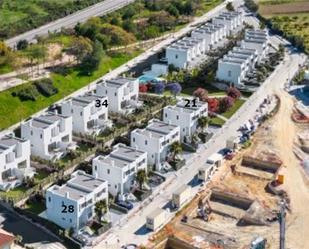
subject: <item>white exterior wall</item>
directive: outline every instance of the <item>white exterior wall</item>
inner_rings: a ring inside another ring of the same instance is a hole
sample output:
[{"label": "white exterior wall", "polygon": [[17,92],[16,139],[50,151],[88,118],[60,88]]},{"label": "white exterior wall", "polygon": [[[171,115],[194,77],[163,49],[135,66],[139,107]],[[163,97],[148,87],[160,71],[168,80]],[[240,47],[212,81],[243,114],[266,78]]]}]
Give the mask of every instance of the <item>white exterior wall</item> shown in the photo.
[{"label": "white exterior wall", "polygon": [[[141,155],[135,159],[135,161],[128,162],[127,166],[123,167],[116,166],[116,162],[112,161],[112,157],[106,156],[107,157],[99,156],[92,160],[92,164],[93,174],[97,174],[98,177],[108,181],[109,191],[115,197],[117,194],[122,195],[129,192],[134,180],[135,180],[136,174],[139,170],[145,170],[147,173],[147,154],[146,152]],[[104,159],[109,157],[112,163],[107,163]],[[121,157],[121,155],[115,153],[116,157]]]},{"label": "white exterior wall", "polygon": [[131,146],[143,151],[147,152],[147,161],[148,165],[156,167],[156,170],[160,170],[163,162],[165,162],[169,151],[169,146],[173,143],[180,140],[180,127],[178,126],[173,129],[169,134],[159,136],[155,135],[150,132],[146,128],[143,130],[139,129],[135,129],[135,130],[131,132]]},{"label": "white exterior wall", "polygon": [[[33,177],[33,173],[30,167],[30,140],[23,140],[13,137],[6,136],[0,139],[0,189],[6,191],[19,185],[22,181],[25,176]],[[1,139],[14,139],[17,143],[10,145]],[[16,181],[9,180],[9,177],[17,177]]]},{"label": "white exterior wall", "polygon": [[[73,228],[74,230],[78,230],[84,226],[93,218],[95,214],[94,209],[96,203],[104,199],[107,204],[108,200],[107,182],[106,181],[99,185],[93,189],[90,189],[81,185],[77,185],[71,184],[69,180],[65,185],[75,188],[82,191],[85,191],[87,194],[79,199],[73,198],[71,197],[69,192],[62,195],[58,193],[58,189],[62,187],[56,185],[49,188],[46,192],[46,213],[48,220],[52,221],[61,227],[65,229]],[[63,213],[63,204],[67,206],[73,205],[75,211],[71,213],[69,212]],[[73,178],[80,172],[86,174],[82,171],[78,171],[73,174]]]},{"label": "white exterior wall", "polygon": [[219,60],[218,65],[218,69],[216,74],[216,78],[220,80],[230,82],[236,84],[234,85],[239,85],[241,84],[241,80],[244,78],[245,74],[244,66],[240,64],[236,64],[228,62],[222,61],[224,60]]},{"label": "white exterior wall", "polygon": [[[72,116],[73,124],[73,131],[77,133],[86,134],[91,134],[97,130],[103,129],[108,120],[108,107],[104,106],[96,107],[96,101],[93,101],[86,106],[76,105],[72,99],[71,99],[62,104],[62,114],[68,116]],[[107,102],[107,96],[97,96],[97,98],[101,104],[106,100]],[[90,126],[88,126],[88,123],[94,123]]]},{"label": "white exterior wall", "polygon": [[[66,150],[66,149],[72,141],[72,117],[63,117],[63,118],[48,125],[48,127],[44,128],[32,126],[32,120],[40,119],[39,117],[27,121],[21,125],[21,135],[23,139],[29,139],[31,143],[31,154],[42,158],[48,160],[53,160],[55,155],[48,149],[49,145],[54,144],[61,150]],[[63,141],[61,140],[67,137],[67,140]]]},{"label": "white exterior wall", "polygon": [[204,39],[205,51],[208,51],[210,47],[211,44],[212,46],[215,42],[215,35],[214,33],[210,33],[205,31],[204,33],[202,29],[199,31],[192,31],[191,36],[195,38],[199,38]]},{"label": "white exterior wall", "polygon": [[267,51],[267,43],[260,43],[252,42],[244,40],[241,43],[241,47],[244,48],[253,49],[257,50],[258,54],[258,61],[261,61],[261,59],[265,58]]},{"label": "white exterior wall", "polygon": [[203,116],[207,116],[208,114],[208,108],[207,103],[205,103],[197,110],[195,110],[191,112],[185,111],[184,108],[173,106],[166,106],[163,110],[163,122],[169,123],[167,122],[169,122],[174,125],[176,125],[180,127],[180,135],[181,141],[184,141],[185,136],[186,137],[190,140],[191,140],[193,134],[196,132],[198,124],[198,119]]},{"label": "white exterior wall", "polygon": [[166,57],[169,65],[173,64],[176,67],[182,69],[187,68],[188,65],[191,60],[191,55],[190,51],[181,49],[179,49],[172,47],[167,47],[166,50]]},{"label": "white exterior wall", "polygon": [[[109,84],[108,81],[101,84],[97,85],[96,92],[97,95],[103,96],[107,96],[108,100],[108,111],[114,112],[117,113],[125,113],[125,106],[129,105],[136,106],[137,106],[138,99],[139,87],[138,79],[134,80],[130,79],[128,79],[126,83],[121,86],[116,87],[112,84]],[[115,79],[111,81],[117,81],[117,79]]]}]

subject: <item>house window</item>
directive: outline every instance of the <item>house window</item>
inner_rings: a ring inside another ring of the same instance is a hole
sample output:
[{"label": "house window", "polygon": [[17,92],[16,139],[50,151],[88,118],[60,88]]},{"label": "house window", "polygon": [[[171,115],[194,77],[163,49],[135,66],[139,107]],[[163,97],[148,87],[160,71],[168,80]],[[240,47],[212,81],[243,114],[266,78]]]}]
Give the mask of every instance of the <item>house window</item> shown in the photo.
[{"label": "house window", "polygon": [[133,142],[135,142],[135,138],[133,138]]},{"label": "house window", "polygon": [[48,197],[48,201],[51,202],[51,197]]},{"label": "house window", "polygon": [[178,55],[175,55],[175,58],[178,59]]},{"label": "house window", "polygon": [[84,113],[80,112],[80,116],[82,116],[82,114]]},{"label": "house window", "polygon": [[145,141],[145,145],[149,144],[148,143],[146,139]]},{"label": "house window", "polygon": [[62,219],[63,220],[65,221],[66,220],[63,216]]},{"label": "house window", "polygon": [[115,189],[117,189],[117,185],[115,185]]},{"label": "house window", "polygon": [[95,164],[95,171],[97,171],[97,166]]},{"label": "house window", "polygon": [[108,93],[107,89],[106,91],[106,95]]},{"label": "house window", "polygon": [[110,174],[110,169],[107,169],[107,173]]},{"label": "house window", "polygon": [[228,77],[231,77],[232,75],[231,71],[229,69],[228,73]]},{"label": "house window", "polygon": [[33,131],[31,129],[31,137],[33,135]]},{"label": "house window", "polygon": [[165,113],[165,117],[167,117],[167,113]]},{"label": "house window", "polygon": [[73,113],[73,109],[71,109],[71,113]]},{"label": "house window", "polygon": [[72,223],[72,219],[70,219],[70,223]]},{"label": "house window", "polygon": [[117,96],[117,93],[113,94],[116,96]]},{"label": "house window", "polygon": [[40,138],[42,139],[42,134],[40,134]]},{"label": "house window", "polygon": [[183,132],[185,132],[185,128],[183,128]]},{"label": "house window", "polygon": [[179,120],[179,115],[178,116],[177,114],[176,119]]}]

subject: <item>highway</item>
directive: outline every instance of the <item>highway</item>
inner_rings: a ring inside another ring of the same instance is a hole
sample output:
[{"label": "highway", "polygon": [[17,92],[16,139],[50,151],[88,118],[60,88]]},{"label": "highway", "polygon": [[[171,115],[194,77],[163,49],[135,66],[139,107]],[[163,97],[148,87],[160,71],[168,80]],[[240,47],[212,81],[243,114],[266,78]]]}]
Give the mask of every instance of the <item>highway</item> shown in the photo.
[{"label": "highway", "polygon": [[91,6],[82,10],[76,12],[63,18],[57,20],[49,23],[38,28],[29,31],[12,38],[6,40],[6,44],[11,47],[13,47],[21,40],[26,40],[30,42],[35,42],[37,36],[46,35],[51,32],[57,32],[61,30],[61,28],[67,28],[75,26],[77,23],[81,23],[86,21],[91,17],[97,16],[101,16],[105,14],[113,11],[131,3],[136,0],[104,0],[104,1]]}]

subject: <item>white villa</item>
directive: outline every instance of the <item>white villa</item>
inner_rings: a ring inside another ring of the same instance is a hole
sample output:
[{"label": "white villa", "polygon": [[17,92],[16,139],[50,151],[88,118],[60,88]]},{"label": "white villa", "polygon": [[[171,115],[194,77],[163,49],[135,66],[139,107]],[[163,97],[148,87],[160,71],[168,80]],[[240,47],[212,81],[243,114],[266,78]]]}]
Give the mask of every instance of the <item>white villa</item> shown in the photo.
[{"label": "white villa", "polygon": [[156,170],[160,171],[164,164],[167,158],[169,151],[169,147],[173,142],[180,141],[180,128],[179,126],[166,123],[159,120],[154,119],[149,121],[148,126],[144,129],[136,129],[131,132],[131,146],[147,152],[148,165],[155,166]]},{"label": "white villa", "polygon": [[218,65],[216,76],[217,79],[235,84],[236,87],[244,86],[242,82],[248,73],[251,72],[257,62],[258,58],[258,51],[253,49],[247,49],[239,47],[234,47],[232,51],[231,51],[221,59],[219,60]]},{"label": "white villa", "polygon": [[6,135],[0,139],[0,168],[1,172],[0,179],[0,189],[3,191],[7,191],[20,185],[24,177],[33,177],[34,173],[33,169],[30,166],[30,141],[21,139],[16,137],[12,135]]},{"label": "white villa", "polygon": [[130,113],[136,108],[142,106],[141,102],[138,101],[139,87],[138,79],[126,78],[119,77],[111,80],[107,80],[102,83],[98,84],[96,90],[96,94],[100,96],[107,96],[108,100],[108,111],[112,112],[125,114]]},{"label": "white villa", "polygon": [[225,26],[228,35],[232,33],[232,31],[236,29],[239,26],[241,26],[243,21],[243,17],[241,13],[239,12],[224,12],[219,15],[220,16],[215,17],[212,19],[212,23],[217,24],[221,24]]},{"label": "white villa", "polygon": [[73,131],[81,134],[96,135],[106,128],[111,126],[111,122],[108,119],[108,103],[107,96],[101,96],[91,93],[86,93],[85,95],[74,97],[64,102],[61,107],[61,113],[66,116],[72,116],[73,122]]},{"label": "white villa", "polygon": [[27,121],[21,124],[21,138],[30,140],[31,144],[31,154],[35,156],[40,157],[47,160],[55,160],[60,158],[65,155],[67,151],[75,149],[76,144],[72,142],[72,117],[68,116],[60,115],[56,113],[49,113],[36,117],[34,117]]},{"label": "white villa", "polygon": [[118,144],[113,147],[113,151],[109,155],[105,156],[99,156],[93,159],[92,166],[93,170],[93,174],[97,175],[98,177],[108,181],[109,193],[115,196],[119,195],[120,198],[125,194],[130,192],[133,187],[136,186],[136,173],[140,170],[145,170],[147,173],[147,153],[139,150],[132,147],[127,146],[123,144]]},{"label": "white villa", "polygon": [[175,67],[183,69],[189,67],[192,62],[196,59],[205,53],[207,49],[205,41],[205,39],[196,37],[185,37],[181,39],[170,45],[166,48],[166,57],[168,64],[169,65],[173,64]]},{"label": "white villa", "polygon": [[241,47],[243,48],[250,49],[254,49],[258,51],[258,60],[260,61],[265,58],[269,50],[269,46],[268,35],[266,30],[251,30],[249,29],[245,31],[245,39],[241,41]]},{"label": "white villa", "polygon": [[65,184],[61,186],[55,185],[47,189],[46,194],[46,208],[47,206],[46,214],[48,219],[65,229],[73,228],[74,230],[78,230],[86,225],[95,215],[94,208],[96,203],[103,200],[108,204],[108,190],[107,181],[95,177],[87,174],[83,171],[80,170],[73,173],[71,179]]},{"label": "white villa", "polygon": [[195,98],[194,103],[191,99],[190,102],[183,100],[179,101],[175,106],[166,106],[163,110],[163,121],[167,123],[170,121],[172,125],[176,125],[180,127],[180,136],[181,140],[187,142],[191,141],[192,135],[196,132],[198,125],[198,119],[203,116],[208,116],[208,103],[202,102]]}]

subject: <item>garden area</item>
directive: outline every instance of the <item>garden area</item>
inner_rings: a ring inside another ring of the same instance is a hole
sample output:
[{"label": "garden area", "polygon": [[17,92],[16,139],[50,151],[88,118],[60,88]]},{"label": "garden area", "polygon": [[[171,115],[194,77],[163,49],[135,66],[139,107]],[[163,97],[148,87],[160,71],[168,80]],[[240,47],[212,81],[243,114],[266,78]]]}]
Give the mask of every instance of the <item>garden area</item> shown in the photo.
[{"label": "garden area", "polygon": [[[52,72],[51,79],[52,84],[57,91],[52,96],[48,96],[36,93],[32,82],[25,84],[0,92],[0,130],[7,128],[27,118],[33,114],[61,99],[97,79],[111,70],[118,67],[141,53],[141,51],[134,51],[130,53],[119,53],[103,56],[96,70],[95,69],[91,75],[85,75],[81,73],[81,69],[77,66],[72,68],[69,68],[63,72]],[[28,99],[24,99],[13,95],[19,95],[23,96],[26,92],[31,93],[26,95],[31,97]]]}]

